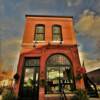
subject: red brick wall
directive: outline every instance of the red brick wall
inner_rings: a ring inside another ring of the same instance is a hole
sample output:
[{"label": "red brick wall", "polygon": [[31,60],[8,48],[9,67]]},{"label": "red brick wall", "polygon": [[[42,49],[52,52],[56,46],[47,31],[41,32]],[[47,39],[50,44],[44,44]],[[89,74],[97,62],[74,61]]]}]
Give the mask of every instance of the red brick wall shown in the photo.
[{"label": "red brick wall", "polygon": [[[73,19],[70,17],[52,17],[37,17],[27,16],[26,19],[25,29],[23,38],[22,47],[22,48],[19,61],[18,68],[19,80],[15,85],[16,90],[15,91],[17,95],[20,89],[19,87],[20,83],[20,79],[21,79],[23,63],[24,57],[36,57],[36,56],[40,57],[40,79],[45,79],[45,75],[46,71],[45,69],[46,65],[45,64],[48,58],[51,54],[59,53],[63,54],[67,57],[68,57],[72,64],[72,70],[75,78],[76,74],[76,70],[81,66],[80,63],[78,52],[75,34],[73,26]],[[47,44],[42,43],[42,45],[37,44],[36,47],[33,47],[34,43],[33,44],[34,39],[35,27],[36,24],[44,24],[45,26],[45,42],[46,40]],[[62,26],[62,31],[63,43],[61,44],[53,44],[51,43],[52,39],[52,25],[55,25],[53,24],[57,24]],[[44,92],[44,88],[40,86],[39,95],[40,99],[38,100],[44,100],[45,93],[42,92]],[[81,81],[75,81],[76,87],[77,88],[84,88],[84,84],[82,79]],[[48,42],[50,43],[48,46]],[[42,98],[44,99],[41,99]]]},{"label": "red brick wall", "polygon": [[23,44],[28,43],[33,43],[34,39],[35,27],[36,24],[44,24],[45,26],[45,41],[52,41],[52,25],[57,24],[62,26],[62,35],[64,43],[64,44],[73,45],[71,44],[76,44],[75,34],[73,26],[73,19],[70,17],[66,18],[68,17],[64,18],[50,17],[33,17],[30,16],[26,17],[25,32],[24,30]]}]

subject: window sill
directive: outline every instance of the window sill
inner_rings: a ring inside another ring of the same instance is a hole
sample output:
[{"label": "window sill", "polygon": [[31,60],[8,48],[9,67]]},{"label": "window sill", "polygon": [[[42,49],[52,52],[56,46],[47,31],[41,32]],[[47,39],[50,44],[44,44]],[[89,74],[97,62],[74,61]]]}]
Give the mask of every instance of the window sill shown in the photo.
[{"label": "window sill", "polygon": [[33,43],[46,43],[46,41],[33,41]]},{"label": "window sill", "polygon": [[64,41],[50,41],[51,44],[63,44]]}]

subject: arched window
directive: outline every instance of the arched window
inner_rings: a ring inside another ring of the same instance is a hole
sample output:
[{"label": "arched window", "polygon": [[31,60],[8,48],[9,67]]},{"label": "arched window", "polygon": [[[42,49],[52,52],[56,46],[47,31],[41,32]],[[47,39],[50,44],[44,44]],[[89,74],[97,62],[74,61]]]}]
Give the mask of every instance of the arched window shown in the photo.
[{"label": "arched window", "polygon": [[41,24],[37,24],[39,25],[36,25],[35,30],[35,41],[44,41],[45,39],[45,26]]},{"label": "arched window", "polygon": [[61,93],[63,89],[65,93],[69,91],[72,91],[75,87],[74,81],[73,78],[72,66],[71,63],[67,57],[61,54],[55,54],[51,56],[50,56],[47,61],[46,64],[46,80],[47,78],[46,85],[46,91],[47,95],[49,93]]},{"label": "arched window", "polygon": [[60,25],[53,25],[52,29],[53,28],[52,30],[53,32],[53,41],[62,41],[62,30]]}]

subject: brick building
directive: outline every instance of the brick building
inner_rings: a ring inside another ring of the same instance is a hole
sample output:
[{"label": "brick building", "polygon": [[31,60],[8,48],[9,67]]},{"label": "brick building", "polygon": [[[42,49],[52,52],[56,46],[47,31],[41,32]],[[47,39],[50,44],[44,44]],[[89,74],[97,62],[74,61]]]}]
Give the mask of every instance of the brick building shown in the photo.
[{"label": "brick building", "polygon": [[52,94],[52,95],[56,95],[61,93],[62,89],[62,85],[65,93],[65,94],[70,93],[74,90],[79,88],[83,89],[84,87],[83,79],[79,80],[76,80],[75,78],[77,74],[77,70],[81,67],[78,54],[77,43],[73,26],[73,18],[69,16],[42,16],[26,15],[25,29],[23,38],[22,47],[20,54],[18,66],[17,73],[15,77],[17,79],[15,82],[15,89],[14,89],[17,96],[21,97],[25,97],[34,98],[34,100],[45,100],[45,98]]}]

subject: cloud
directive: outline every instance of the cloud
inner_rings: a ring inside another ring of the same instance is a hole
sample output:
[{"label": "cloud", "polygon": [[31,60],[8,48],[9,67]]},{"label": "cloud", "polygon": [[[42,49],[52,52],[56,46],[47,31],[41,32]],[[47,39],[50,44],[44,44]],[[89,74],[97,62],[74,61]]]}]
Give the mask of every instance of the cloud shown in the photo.
[{"label": "cloud", "polygon": [[7,17],[9,18],[4,18],[0,19],[0,36],[1,34],[3,38],[5,35],[5,37],[9,36],[7,37],[11,36],[10,37],[17,35],[17,36],[20,35],[21,35],[21,30],[23,29],[22,24],[24,27],[23,23],[20,22],[23,22],[19,20],[21,19],[14,17],[16,18],[12,17],[14,18]]},{"label": "cloud", "polygon": [[87,57],[87,53],[85,52],[79,51],[79,56],[81,64],[83,63],[85,57],[86,59]]},{"label": "cloud", "polygon": [[88,72],[96,69],[100,69],[100,59],[89,59],[88,57],[88,53],[81,51],[79,51],[79,55],[81,64],[82,66],[84,60],[86,71]]},{"label": "cloud", "polygon": [[[78,35],[81,35],[82,39],[80,39],[79,43],[82,43],[80,44],[81,46],[79,49],[80,52],[79,53],[81,62],[81,64],[83,60],[85,60],[85,64],[87,71],[90,71],[100,68],[100,16],[97,16],[95,12],[89,10],[89,9],[85,9],[87,10],[84,10],[83,14],[80,15],[79,20],[75,23],[75,27],[76,31],[80,34]],[[86,48],[88,49],[86,52]]]},{"label": "cloud", "polygon": [[100,49],[100,44],[99,46],[100,40],[100,16],[97,16],[94,12],[87,9],[87,11],[86,9],[80,17],[78,21],[77,23],[76,21],[75,27],[76,31],[81,34],[84,38],[85,40],[88,36],[90,38],[92,42],[90,43],[88,43],[89,41],[87,43],[88,46],[89,44],[94,43],[92,45],[95,47],[91,49],[93,49],[93,52],[91,52],[92,54],[95,53],[94,55],[97,55],[95,56],[100,57],[100,51],[99,53]]},{"label": "cloud", "polygon": [[[35,11],[37,15],[37,13],[40,14],[48,14],[50,12],[57,11],[57,6],[58,8],[58,9],[62,9],[63,3],[59,0],[41,0],[43,1],[39,0],[26,0],[22,1],[16,4],[14,9],[15,9],[16,12],[21,15],[24,15],[28,13],[29,14],[30,13],[31,14],[35,14]],[[62,3],[59,3],[60,2]]]},{"label": "cloud", "polygon": [[3,61],[4,60],[0,59],[0,71],[2,69],[3,65]]},{"label": "cloud", "polygon": [[96,37],[100,36],[99,31],[100,33],[100,27],[99,29],[100,25],[100,16],[96,16],[95,13],[89,10],[85,10],[81,16],[80,17],[78,21],[75,26],[77,31],[80,32],[84,32],[84,35],[89,35],[95,37]]},{"label": "cloud", "polygon": [[71,6],[75,5],[76,6],[80,4],[82,0],[65,0],[67,5],[70,7]]},{"label": "cloud", "polygon": [[94,2],[93,7],[94,8],[96,12],[100,14],[100,0],[95,0],[95,4]]},{"label": "cloud", "polygon": [[5,10],[4,4],[3,0],[0,0],[0,14],[3,15]]},{"label": "cloud", "polygon": [[85,64],[89,66],[86,66],[87,72],[97,69],[100,69],[100,59],[93,60],[87,59],[86,61],[85,59]]},{"label": "cloud", "polygon": [[7,40],[6,39],[4,43],[2,43],[2,47],[1,52],[3,54],[2,61],[3,59],[3,64],[1,69],[4,70],[10,70],[11,69],[16,70],[15,65],[17,68],[18,59],[20,51],[21,45],[21,39],[19,38],[12,38],[11,40],[11,38]]}]

